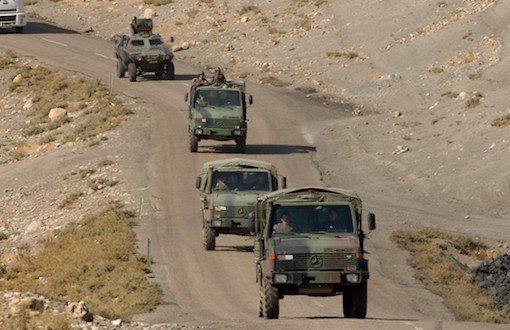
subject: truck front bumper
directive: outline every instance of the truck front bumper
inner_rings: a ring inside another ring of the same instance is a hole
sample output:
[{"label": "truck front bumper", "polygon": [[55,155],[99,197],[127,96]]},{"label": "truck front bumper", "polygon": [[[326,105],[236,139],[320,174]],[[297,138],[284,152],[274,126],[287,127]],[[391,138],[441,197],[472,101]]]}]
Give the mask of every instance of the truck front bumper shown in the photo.
[{"label": "truck front bumper", "polygon": [[289,271],[273,272],[270,282],[274,284],[298,284],[296,285],[305,284],[357,284],[365,281],[369,279],[369,271],[363,271],[357,270],[359,271]]},{"label": "truck front bumper", "polygon": [[1,13],[0,16],[0,28],[7,28],[22,27],[26,26],[26,20],[25,13],[23,12],[10,12],[6,13]]},{"label": "truck front bumper", "polygon": [[192,130],[192,134],[193,134],[200,139],[203,139],[226,140],[236,139],[247,135],[247,129],[242,127],[218,128],[200,127],[196,127]]}]

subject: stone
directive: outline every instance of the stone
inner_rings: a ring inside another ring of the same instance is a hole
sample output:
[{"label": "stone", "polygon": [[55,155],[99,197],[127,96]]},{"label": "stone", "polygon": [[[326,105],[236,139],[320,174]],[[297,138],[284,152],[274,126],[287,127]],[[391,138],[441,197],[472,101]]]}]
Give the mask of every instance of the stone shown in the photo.
[{"label": "stone", "polygon": [[240,22],[243,23],[247,23],[249,21],[249,17],[247,16],[243,16],[242,18],[241,16]]},{"label": "stone", "polygon": [[84,32],[86,33],[90,33],[94,32],[94,28],[90,26],[86,28]]},{"label": "stone", "polygon": [[13,79],[12,82],[17,84],[21,83],[21,82],[23,79],[22,74],[20,74],[16,75]]},{"label": "stone", "polygon": [[32,108],[33,104],[33,100],[31,98],[29,99],[24,103],[23,108],[25,110],[30,110]]},{"label": "stone", "polygon": [[86,322],[91,322],[93,321],[93,317],[92,313],[90,313],[87,307],[83,301],[81,301],[77,303],[71,303],[67,306],[67,310],[69,314],[71,314],[74,318],[82,320]]},{"label": "stone", "polygon": [[401,112],[397,111],[393,111],[395,112],[392,112],[392,116],[393,118],[397,118],[401,116],[402,116]]},{"label": "stone", "polygon": [[190,43],[186,41],[182,43],[181,46],[183,50],[185,50],[189,49],[190,45]]},{"label": "stone", "polygon": [[66,117],[67,115],[67,110],[63,108],[57,108],[59,107],[51,109],[48,115],[49,118],[52,122],[60,120]]},{"label": "stone", "polygon": [[111,322],[112,326],[117,327],[121,326],[122,325],[122,321],[121,319],[117,319],[115,320],[114,320]]},{"label": "stone", "polygon": [[155,10],[152,8],[146,8],[144,11],[143,18],[145,18],[149,19],[154,17],[157,16]]}]

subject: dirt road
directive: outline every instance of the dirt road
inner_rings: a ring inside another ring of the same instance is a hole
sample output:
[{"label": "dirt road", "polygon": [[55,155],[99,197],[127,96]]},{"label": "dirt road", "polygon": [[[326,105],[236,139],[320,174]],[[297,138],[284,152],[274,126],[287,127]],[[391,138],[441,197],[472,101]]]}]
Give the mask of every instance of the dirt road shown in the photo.
[{"label": "dirt road", "polygon": [[[319,328],[396,329],[478,329],[480,324],[455,322],[440,300],[416,283],[405,261],[406,256],[387,241],[388,234],[396,223],[394,219],[402,217],[418,219],[430,216],[413,205],[403,205],[399,211],[389,207],[376,207],[380,229],[372,234],[367,248],[371,265],[372,278],[369,283],[369,297],[368,316],[366,320],[343,320],[340,297],[326,298],[288,297],[281,302],[281,320],[261,321],[257,316],[257,288],[254,277],[253,255],[249,252],[252,242],[249,238],[220,236],[217,242],[217,251],[207,252],[202,249],[201,224],[197,191],[193,188],[195,177],[202,163],[210,160],[234,157],[234,143],[203,142],[198,154],[191,154],[188,150],[185,104],[182,99],[189,86],[189,80],[198,70],[181,63],[176,64],[176,81],[140,80],[134,83],[114,78],[115,61],[111,44],[41,23],[31,23],[23,35],[1,34],[1,46],[65,69],[77,71],[102,80],[116,91],[142,98],[154,105],[154,110],[147,114],[138,145],[134,145],[129,156],[132,160],[125,170],[131,171],[133,177],[132,188],[138,192],[143,205],[143,216],[138,231],[141,246],[143,251],[147,237],[151,239],[155,280],[162,286],[165,302],[155,313],[139,317],[150,322],[184,322],[221,328],[292,328],[315,329]],[[254,97],[254,105],[250,108],[247,157],[272,162],[288,178],[289,186],[321,185],[321,175],[314,165],[316,148],[328,149],[310,134],[309,128],[321,124],[319,116],[328,119],[333,111],[293,94],[250,84],[246,87]],[[385,205],[382,200],[367,201],[369,205]],[[335,115],[337,120],[347,115],[337,111]],[[353,170],[356,164],[344,164]],[[487,328],[497,326],[483,324]]]}]

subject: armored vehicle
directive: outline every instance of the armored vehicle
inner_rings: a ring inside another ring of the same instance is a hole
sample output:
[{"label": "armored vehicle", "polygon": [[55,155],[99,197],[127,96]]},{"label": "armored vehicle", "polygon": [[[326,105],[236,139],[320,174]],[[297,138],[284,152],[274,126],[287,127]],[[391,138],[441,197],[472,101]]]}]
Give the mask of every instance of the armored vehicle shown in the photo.
[{"label": "armored vehicle", "polygon": [[[190,151],[195,153],[198,149],[198,141],[209,139],[220,141],[235,140],[238,152],[245,152],[247,132],[247,111],[245,85],[244,81],[228,80],[221,82],[211,82],[199,84],[193,84],[185,97],[185,101],[189,103],[188,129],[190,137]],[[249,94],[248,99],[249,104],[253,104],[253,97]]]},{"label": "armored vehicle", "polygon": [[115,42],[114,47],[117,60],[117,77],[123,78],[127,70],[130,81],[136,81],[137,76],[150,72],[154,72],[157,77],[164,76],[172,81],[175,77],[174,64],[172,60],[174,56],[172,52],[164,43],[160,35],[152,33],[152,20],[148,19],[138,19],[135,25],[132,25],[133,34],[120,36]]},{"label": "armored vehicle", "polygon": [[278,175],[276,168],[271,163],[237,158],[206,162],[196,180],[196,187],[200,193],[201,208],[203,216],[203,232],[204,238],[203,242],[205,250],[214,250],[216,238],[220,234],[250,235],[248,223],[248,215],[251,211],[258,195],[286,187],[286,178]]},{"label": "armored vehicle", "polygon": [[[261,195],[257,199],[255,210],[249,217],[249,226],[255,233],[255,241],[256,279],[259,285],[259,316],[269,319],[279,318],[279,300],[289,295],[330,296],[343,294],[343,315],[348,318],[365,318],[367,309],[367,281],[369,277],[368,262],[365,258],[363,245],[365,237],[362,227],[362,202],[354,192],[334,188],[305,187],[294,189],[287,189]],[[369,213],[367,218],[369,231],[375,229],[375,214]]]},{"label": "armored vehicle", "polygon": [[24,7],[24,0],[0,0],[0,28],[14,28],[16,33],[22,33],[26,25],[26,21]]}]

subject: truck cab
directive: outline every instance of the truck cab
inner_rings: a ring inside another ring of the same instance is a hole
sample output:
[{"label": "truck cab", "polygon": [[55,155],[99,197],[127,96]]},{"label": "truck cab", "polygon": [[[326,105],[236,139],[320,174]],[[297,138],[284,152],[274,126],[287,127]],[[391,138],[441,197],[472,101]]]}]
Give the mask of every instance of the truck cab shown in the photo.
[{"label": "truck cab", "polygon": [[[271,319],[279,317],[279,300],[289,295],[330,296],[343,295],[343,311],[346,318],[365,318],[367,307],[367,281],[369,277],[368,262],[365,258],[364,244],[365,234],[362,228],[362,201],[354,192],[336,188],[304,187],[295,189],[287,189],[261,195],[257,199],[255,210],[249,217],[249,225],[255,233],[255,242],[254,249],[256,264],[256,278],[259,285],[259,316]],[[367,219],[369,231],[375,229],[375,214],[369,213]]]},{"label": "truck cab", "polygon": [[232,234],[246,236],[252,234],[248,225],[248,217],[259,194],[271,192],[286,186],[286,178],[278,175],[275,165],[274,167],[271,163],[238,158],[215,161],[205,163],[196,181],[196,187],[199,191],[200,197],[200,208],[202,212],[204,243],[205,250],[215,250],[216,237],[222,234]]}]

